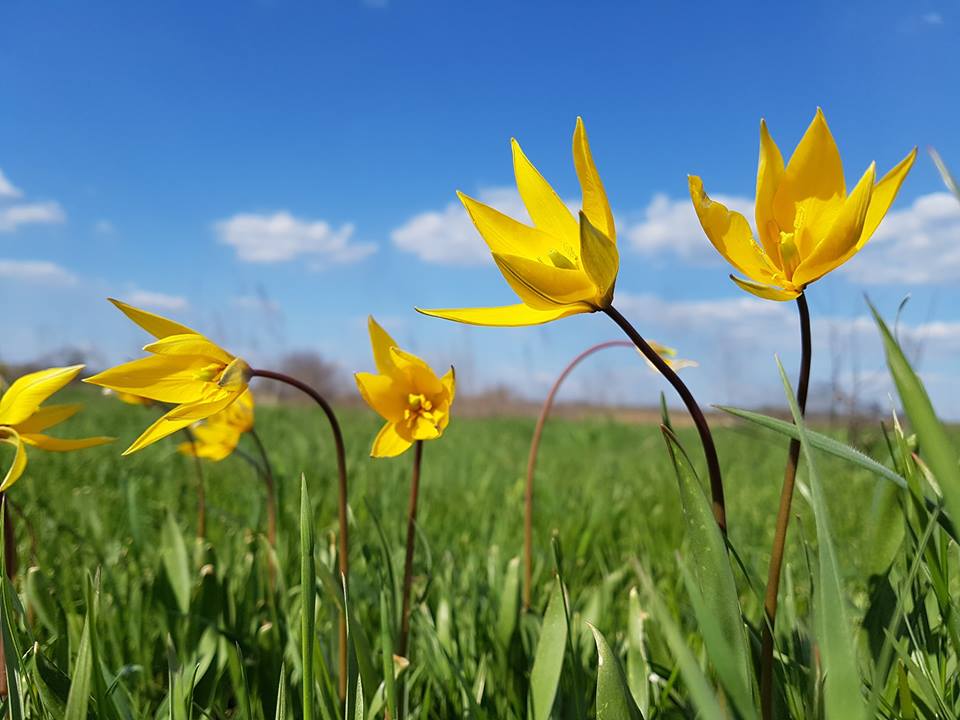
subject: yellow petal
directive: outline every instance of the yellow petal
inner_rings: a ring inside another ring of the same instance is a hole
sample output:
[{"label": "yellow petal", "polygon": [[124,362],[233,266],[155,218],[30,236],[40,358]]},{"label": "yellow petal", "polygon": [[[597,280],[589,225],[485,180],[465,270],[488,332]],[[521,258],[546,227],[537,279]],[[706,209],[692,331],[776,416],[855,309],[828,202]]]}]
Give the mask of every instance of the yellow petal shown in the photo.
[{"label": "yellow petal", "polygon": [[572,214],[557,194],[527,158],[516,140],[512,138],[514,169],[517,186],[523,202],[535,226],[547,233],[575,245],[578,234],[577,222]]},{"label": "yellow petal", "polygon": [[771,223],[774,222],[773,201],[784,172],[784,163],[779,149],[769,133],[765,121],[761,119],[760,134],[760,148],[756,188],[756,201],[755,210],[758,236],[769,258],[779,258],[779,231],[772,232]]},{"label": "yellow petal", "polygon": [[794,299],[799,296],[800,292],[765,285],[731,275],[730,278],[742,289],[764,299],[779,301],[785,301]]},{"label": "yellow petal", "polygon": [[399,348],[391,348],[391,354],[398,369],[409,383],[408,392],[416,394],[421,393],[430,397],[441,393],[443,389],[439,379],[427,363],[420,358]]},{"label": "yellow petal", "polygon": [[194,403],[181,405],[173,409],[160,418],[144,431],[122,455],[128,455],[138,451],[198,421],[211,416],[222,410],[235,400],[235,395],[227,394],[213,402]]},{"label": "yellow petal", "polygon": [[401,420],[407,405],[407,392],[398,386],[397,381],[391,376],[359,372],[355,374],[355,379],[361,395],[368,405],[386,420],[394,422]]},{"label": "yellow petal", "polygon": [[31,416],[44,401],[75,378],[83,368],[83,364],[66,367],[53,368],[31,373],[20,378],[11,384],[0,400],[0,425],[18,425]]},{"label": "yellow petal", "polygon": [[147,352],[163,355],[180,356],[191,356],[205,358],[211,361],[227,365],[233,361],[234,357],[206,338],[197,334],[179,334],[167,336],[142,348]]},{"label": "yellow petal", "polygon": [[441,377],[440,381],[447,393],[447,401],[448,405],[452,405],[455,397],[455,369],[451,366],[450,370]]},{"label": "yellow petal", "polygon": [[61,439],[38,433],[25,433],[21,435],[24,443],[46,451],[57,452],[66,452],[104,445],[113,442],[115,438],[102,436],[78,439]]},{"label": "yellow petal", "polygon": [[10,488],[22,475],[27,465],[27,457],[24,445],[18,433],[10,428],[0,427],[0,442],[8,444],[15,448],[15,453],[13,461],[10,467],[5,474],[3,481],[0,485],[0,492],[4,492]]},{"label": "yellow petal", "polygon": [[913,165],[917,154],[917,148],[914,148],[909,154],[880,180],[873,189],[869,206],[861,235],[857,245],[857,250],[863,247],[876,230],[895,199],[902,184]]},{"label": "yellow petal", "polygon": [[186,403],[202,401],[218,389],[214,384],[198,378],[205,367],[206,360],[172,356],[154,355],[120,365],[85,379],[85,382],[105,387],[115,391],[129,393],[161,402],[172,403]]},{"label": "yellow petal", "polygon": [[431,440],[440,437],[441,432],[435,423],[428,420],[422,416],[418,416],[415,421],[411,430],[411,435],[414,440]]},{"label": "yellow petal", "polygon": [[536,309],[547,310],[559,305],[589,301],[597,290],[584,271],[577,269],[560,268],[518,256],[493,254],[494,259],[507,281],[523,302]]},{"label": "yellow petal", "polygon": [[606,193],[593,159],[582,118],[578,117],[573,139],[573,155],[576,170],[582,191],[582,209],[592,224],[612,242],[616,243],[616,232],[613,216]]},{"label": "yellow petal", "polygon": [[400,455],[412,445],[412,441],[406,439],[400,436],[394,424],[388,422],[381,429],[375,439],[372,448],[371,457],[394,457]]},{"label": "yellow petal", "polygon": [[142,328],[159,339],[170,335],[193,334],[200,334],[187,327],[176,322],[155,314],[136,308],[121,301],[112,298],[108,298],[110,302],[122,311],[125,315]]},{"label": "yellow petal", "polygon": [[524,224],[458,191],[457,195],[466,209],[474,224],[491,251],[495,253],[510,254],[531,258],[547,257],[556,244],[548,233]]},{"label": "yellow petal", "polygon": [[614,286],[616,281],[619,267],[619,256],[617,247],[614,242],[592,224],[585,213],[581,211],[580,216],[581,239],[580,254],[584,270],[589,278],[598,289],[600,307],[607,307],[612,302]]},{"label": "yellow petal", "polygon": [[771,264],[768,258],[754,240],[747,220],[739,213],[729,211],[723,204],[711,200],[704,191],[702,180],[695,176],[690,176],[688,181],[690,193],[695,209],[704,232],[721,255],[732,265],[750,278],[764,282],[772,282],[776,270]]},{"label": "yellow petal", "polygon": [[538,310],[523,304],[497,307],[452,309],[428,309],[414,308],[421,314],[467,324],[484,326],[515,327],[537,325],[581,313],[596,312],[595,308],[583,303],[556,307],[550,310]]},{"label": "yellow petal", "polygon": [[371,314],[368,318],[368,328],[374,357],[375,365],[379,372],[387,375],[392,374],[395,370],[392,359],[390,355],[390,348],[397,345],[393,338],[377,323]]},{"label": "yellow petal", "polygon": [[201,458],[217,462],[221,461],[230,455],[236,448],[242,435],[238,432],[219,429],[215,430],[206,425],[201,425],[189,430],[192,435],[192,441],[188,440],[180,444],[177,449],[182,454]]},{"label": "yellow petal", "polygon": [[846,194],[842,163],[838,149],[821,110],[818,108],[814,118],[794,152],[786,168],[774,198],[773,206],[774,216],[782,231],[791,232],[796,225],[796,215],[799,204],[807,200],[807,213],[815,213],[814,206],[828,204],[837,199],[843,199]]},{"label": "yellow petal", "polygon": [[790,279],[795,286],[803,286],[818,279],[847,260],[853,255],[862,232],[873,188],[875,176],[875,164],[872,163],[850,195],[846,199],[831,228],[826,237],[817,244],[812,253],[803,259]]},{"label": "yellow petal", "polygon": [[16,425],[15,429],[21,434],[41,432],[62,422],[73,416],[83,407],[81,403],[53,405],[39,408],[26,420]]}]

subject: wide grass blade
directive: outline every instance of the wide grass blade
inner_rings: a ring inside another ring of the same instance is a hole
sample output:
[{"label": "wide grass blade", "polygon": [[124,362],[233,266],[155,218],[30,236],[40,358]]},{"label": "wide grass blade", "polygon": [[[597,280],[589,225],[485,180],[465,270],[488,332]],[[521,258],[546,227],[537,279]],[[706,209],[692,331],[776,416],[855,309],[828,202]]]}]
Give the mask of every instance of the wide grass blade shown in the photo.
[{"label": "wide grass blade", "polygon": [[71,683],[64,716],[64,720],[87,720],[93,673],[93,656],[90,639],[90,624],[91,618],[88,610],[84,623]]},{"label": "wide grass blade", "polygon": [[504,649],[508,648],[516,626],[519,608],[520,568],[520,557],[514,557],[508,562],[501,589],[496,629],[496,633],[499,643]]},{"label": "wide grass blade", "polygon": [[752,664],[734,577],[725,542],[692,464],[672,431],[664,425],[661,429],[676,471],[685,525],[685,530],[697,587],[692,589],[699,594],[694,605],[709,656],[732,700],[742,715],[750,718],[754,709],[753,699]]},{"label": "wide grass blade", "polygon": [[596,720],[640,720],[641,715],[630,691],[624,672],[616,655],[598,629],[588,623],[595,639],[598,655],[598,667],[596,701]]},{"label": "wide grass blade", "polygon": [[778,358],[777,363],[789,405],[797,428],[809,475],[811,504],[813,509],[817,533],[818,562],[815,604],[816,617],[815,630],[821,650],[825,675],[824,701],[826,720],[857,720],[865,717],[865,706],[853,639],[853,633],[847,619],[840,576],[824,491],[817,469],[801,411],[786,373]]},{"label": "wide grass blade", "polygon": [[[21,653],[14,629],[14,621],[15,613],[13,600],[15,592],[9,579],[3,569],[6,568],[5,543],[0,541],[0,611],[2,618],[0,625],[4,650],[5,672],[7,680],[7,709],[10,720],[21,720],[24,716],[20,683],[23,676],[23,669],[21,663]],[[6,538],[4,520],[6,515],[5,508],[0,507],[0,538]],[[0,502],[4,506],[9,501],[4,497]]]},{"label": "wide grass blade", "polygon": [[381,590],[380,597],[381,641],[383,681],[386,708],[388,716],[393,718],[397,717],[397,705],[394,662],[394,628],[391,614],[389,608],[389,601],[386,591]]},{"label": "wide grass blade", "polygon": [[954,523],[960,522],[960,468],[957,451],[942,424],[937,417],[925,388],[905,357],[900,346],[875,308],[871,303],[870,308],[881,332],[888,366],[897,388],[902,403],[919,441],[921,455],[937,480],[943,494],[948,514]]},{"label": "wide grass blade", "polygon": [[632,587],[629,592],[628,607],[628,630],[627,639],[628,643],[627,660],[627,681],[633,697],[642,715],[647,717],[650,704],[650,681],[651,669],[648,661],[644,626],[647,616],[641,608],[639,594],[636,588]]},{"label": "wide grass blade", "polygon": [[163,550],[162,557],[164,568],[179,609],[184,616],[188,613],[190,604],[191,574],[188,552],[183,535],[172,512],[167,512],[162,535]]},{"label": "wide grass blade", "polygon": [[563,587],[559,578],[555,578],[554,583],[541,628],[540,636],[530,679],[530,705],[528,714],[531,720],[548,720],[553,706],[560,680],[567,641],[568,626],[567,622]]}]

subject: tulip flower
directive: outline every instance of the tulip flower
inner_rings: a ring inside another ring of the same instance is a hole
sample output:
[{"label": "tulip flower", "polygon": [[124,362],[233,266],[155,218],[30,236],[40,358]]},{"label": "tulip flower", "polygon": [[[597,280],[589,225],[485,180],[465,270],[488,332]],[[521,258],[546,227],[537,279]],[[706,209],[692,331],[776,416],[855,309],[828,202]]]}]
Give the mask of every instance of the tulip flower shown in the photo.
[{"label": "tulip flower", "polygon": [[[708,198],[700,177],[689,177],[689,189],[698,218],[708,238],[725,259],[746,277],[729,276],[739,287],[761,298],[779,301],[796,300],[800,319],[801,349],[800,375],[797,387],[797,402],[802,415],[805,411],[812,358],[811,323],[804,289],[850,259],[869,241],[893,202],[916,157],[916,148],[876,183],[875,162],[871,164],[848,195],[841,158],[822,112],[819,108],[786,167],[763,119],[760,128],[760,149],[755,208],[758,244],[745,217]],[[764,720],[773,717],[773,637],[778,601],[778,591],[800,451],[799,439],[790,442],[769,567],[761,650],[761,709]]]},{"label": "tulip flower", "polygon": [[539,324],[580,313],[604,312],[619,326],[643,355],[674,388],[685,404],[697,428],[706,458],[716,520],[721,529],[726,530],[725,505],[720,465],[707,420],[692,394],[674,370],[613,305],[614,288],[619,268],[619,258],[613,214],[602,182],[593,159],[582,119],[578,117],[573,137],[573,158],[582,193],[582,202],[578,221],[557,194],[525,156],[516,140],[512,141],[514,170],[518,191],[533,223],[532,227],[509,217],[463,194],[458,194],[507,282],[522,302],[504,307],[463,309],[417,310],[423,314],[469,324],[493,326],[522,326]]},{"label": "tulip flower", "polygon": [[230,406],[246,391],[251,369],[242,359],[233,356],[194,330],[162,317],[111,299],[114,305],[157,340],[143,347],[150,356],[120,365],[88,378],[84,381],[107,388],[119,393],[127,393],[151,400],[176,405],[141,434],[123,454],[131,454],[179,430],[216,414]]},{"label": "tulip flower", "polygon": [[379,374],[360,372],[354,375],[363,400],[387,421],[374,441],[371,453],[372,457],[392,457],[401,454],[418,441],[439,438],[449,423],[450,411],[455,392],[455,375],[452,367],[443,377],[438,377],[423,360],[401,349],[385,330],[370,316],[368,325],[375,363]]},{"label": "tulip flower", "polygon": [[229,456],[236,448],[243,434],[253,429],[254,423],[254,405],[252,393],[248,390],[224,410],[191,428],[192,441],[183,442],[178,447],[178,451],[183,454],[218,462]]},{"label": "tulip flower", "polygon": [[868,242],[893,202],[916,157],[916,148],[876,183],[875,163],[871,164],[848,195],[841,158],[822,112],[819,108],[786,167],[779,150],[762,120],[760,128],[760,152],[756,196],[756,228],[760,242],[755,241],[748,222],[742,215],[709,198],[699,177],[689,177],[689,189],[698,218],[709,240],[729,263],[746,277],[730,277],[741,288],[762,298],[781,301],[797,298],[806,287],[849,260]]},{"label": "tulip flower", "polygon": [[85,366],[73,366],[48,369],[26,375],[13,382],[0,398],[0,441],[16,448],[14,458],[0,486],[0,493],[5,492],[21,477],[27,465],[26,445],[48,451],[65,452],[102,445],[114,441],[109,437],[94,437],[82,439],[62,439],[43,434],[49,429],[72,417],[83,407],[79,404],[67,404],[42,406],[43,402],[74,379]]},{"label": "tulip flower", "polygon": [[578,117],[573,138],[573,160],[582,191],[582,206],[578,220],[527,158],[516,140],[512,140],[514,170],[518,191],[533,223],[532,227],[507,216],[488,206],[458,192],[459,197],[491,252],[494,260],[521,303],[504,307],[449,310],[419,310],[424,314],[470,324],[494,326],[524,326],[544,323],[578,313],[594,312],[611,306],[619,264],[613,215],[604,188],[593,160],[582,119]]},{"label": "tulip flower", "polygon": [[416,522],[423,443],[441,436],[449,422],[451,406],[455,395],[455,375],[453,367],[441,378],[421,359],[400,349],[395,341],[371,316],[367,320],[375,364],[379,374],[356,372],[355,377],[361,396],[386,422],[375,439],[371,453],[372,457],[393,457],[401,454],[413,445],[415,449],[408,508],[404,569],[402,587],[401,628],[397,647],[400,657],[406,657],[409,629]]}]

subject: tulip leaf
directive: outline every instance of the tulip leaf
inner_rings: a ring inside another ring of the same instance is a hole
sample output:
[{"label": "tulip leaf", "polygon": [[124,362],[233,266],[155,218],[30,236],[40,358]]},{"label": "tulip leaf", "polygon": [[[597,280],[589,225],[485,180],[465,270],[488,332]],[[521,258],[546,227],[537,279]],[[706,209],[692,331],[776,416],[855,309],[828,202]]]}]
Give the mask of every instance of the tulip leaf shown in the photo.
[{"label": "tulip leaf", "polygon": [[952,174],[939,154],[935,149],[931,147],[929,152],[937,168],[946,187],[960,200],[960,185]]},{"label": "tulip leaf", "polygon": [[871,303],[870,308],[881,332],[888,365],[902,403],[919,441],[921,455],[942,489],[947,512],[954,523],[960,522],[960,469],[957,451],[953,445],[943,425],[937,417],[924,386],[904,355],[902,349],[877,311]]},{"label": "tulip leaf", "polygon": [[690,461],[673,432],[665,427],[661,429],[676,470],[688,544],[692,551],[695,592],[702,602],[694,604],[708,654],[723,684],[740,713],[746,717],[750,716],[753,705],[751,671],[752,665],[734,577],[725,543],[701,484]]},{"label": "tulip leaf", "polygon": [[[825,435],[816,432],[808,428],[804,431],[811,446],[826,453],[850,462],[906,490],[914,491],[907,480],[901,475],[858,450]],[[799,430],[795,424],[786,421],[747,410],[718,405],[717,408],[734,416],[774,431],[794,439],[800,439]],[[938,521],[946,532],[955,540],[960,541],[960,536],[951,520],[942,513],[938,513]],[[927,498],[920,498],[925,504],[929,512],[936,511],[936,504]]]},{"label": "tulip leaf", "polygon": [[847,619],[838,564],[831,530],[826,498],[814,459],[804,420],[788,377],[778,357],[777,364],[798,433],[809,476],[810,498],[816,524],[818,561],[815,590],[815,629],[823,659],[825,679],[824,683],[825,713],[826,720],[857,720],[865,716],[865,708],[852,631]]},{"label": "tulip leaf", "polygon": [[588,624],[596,643],[598,655],[598,668],[596,702],[596,720],[640,720],[640,713],[632,696],[623,670],[617,657],[600,631],[592,625]]},{"label": "tulip leaf", "polygon": [[[21,720],[24,716],[21,688],[21,680],[23,676],[23,669],[21,663],[21,653],[14,630],[14,621],[15,613],[13,600],[15,593],[10,580],[4,571],[0,576],[0,614],[2,618],[0,629],[4,650],[4,667],[7,683],[7,708],[10,720]],[[0,501],[4,506],[4,510],[0,512],[0,538],[5,537],[5,504],[8,500],[4,498]],[[5,549],[0,548],[0,568],[6,567]],[[0,545],[6,545],[1,541]]]},{"label": "tulip leaf", "polygon": [[79,645],[78,652],[64,714],[64,720],[86,720],[91,692],[93,672],[93,655],[91,646],[90,631],[91,616],[88,610],[84,623]]},{"label": "tulip leaf", "polygon": [[530,678],[530,703],[528,715],[531,720],[548,720],[553,706],[560,680],[567,640],[568,626],[562,585],[559,578],[556,578],[545,613]]}]

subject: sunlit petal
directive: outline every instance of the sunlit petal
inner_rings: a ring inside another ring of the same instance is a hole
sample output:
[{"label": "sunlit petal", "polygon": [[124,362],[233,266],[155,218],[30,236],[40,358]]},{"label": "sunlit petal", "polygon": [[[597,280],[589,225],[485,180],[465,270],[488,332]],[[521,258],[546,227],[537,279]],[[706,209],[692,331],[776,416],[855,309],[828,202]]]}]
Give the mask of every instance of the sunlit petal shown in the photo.
[{"label": "sunlit petal", "polygon": [[82,364],[73,366],[47,369],[25,375],[14,381],[0,399],[0,425],[17,425],[29,418],[46,399],[72,381],[84,367]]},{"label": "sunlit petal", "polygon": [[616,244],[616,232],[614,220],[605,189],[595,165],[582,118],[578,116],[573,141],[573,156],[576,170],[582,191],[582,211],[589,219],[591,224],[612,242]]}]

